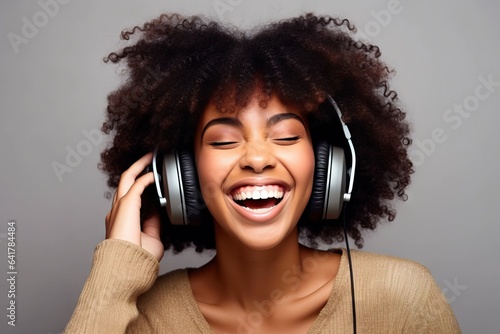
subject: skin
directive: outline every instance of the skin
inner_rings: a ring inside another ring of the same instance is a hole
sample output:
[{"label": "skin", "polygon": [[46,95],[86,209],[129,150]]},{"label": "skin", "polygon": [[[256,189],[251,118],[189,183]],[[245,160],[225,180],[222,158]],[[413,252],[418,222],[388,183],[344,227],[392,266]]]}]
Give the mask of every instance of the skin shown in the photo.
[{"label": "skin", "polygon": [[[217,255],[203,267],[189,270],[189,277],[194,296],[203,315],[215,333],[283,333],[306,333],[327,301],[340,263],[340,255],[306,248],[298,243],[297,223],[311,195],[314,166],[314,154],[308,126],[300,110],[283,104],[278,98],[272,96],[266,108],[260,107],[255,96],[245,108],[234,114],[220,114],[212,103],[208,105],[199,121],[194,143],[195,159],[203,197],[214,219]],[[163,255],[163,247],[159,238],[159,219],[156,215],[145,222],[141,232],[139,221],[140,197],[145,187],[154,182],[151,172],[136,178],[151,161],[151,153],[141,158],[122,174],[111,210],[106,219],[107,237],[126,240],[141,246],[160,260]],[[266,204],[266,209],[254,211],[243,208],[232,199],[241,186],[257,186],[283,190],[283,198],[277,205]]]}]

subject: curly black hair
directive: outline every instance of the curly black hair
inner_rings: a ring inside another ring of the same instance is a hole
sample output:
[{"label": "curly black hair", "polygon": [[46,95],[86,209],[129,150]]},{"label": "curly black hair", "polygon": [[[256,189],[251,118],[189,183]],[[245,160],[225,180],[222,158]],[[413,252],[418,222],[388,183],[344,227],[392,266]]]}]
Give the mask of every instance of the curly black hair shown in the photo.
[{"label": "curly black hair", "polygon": [[[389,88],[388,80],[395,72],[380,60],[381,53],[378,47],[354,39],[355,27],[346,19],[310,14],[269,24],[250,31],[241,31],[200,16],[186,17],[176,14],[164,14],[156,19],[121,33],[121,37],[128,45],[116,52],[110,53],[103,61],[115,63],[126,60],[125,80],[118,89],[108,95],[107,117],[102,127],[103,132],[114,138],[102,153],[100,167],[108,176],[108,185],[113,188],[117,187],[121,173],[141,156],[157,147],[163,152],[170,152],[177,148],[192,148],[192,136],[198,119],[209,102],[214,101],[219,111],[232,113],[246,106],[256,89],[260,89],[259,102],[264,108],[272,95],[278,96],[283,103],[297,105],[308,113],[313,140],[326,139],[338,146],[345,146],[337,116],[326,100],[327,95],[333,96],[343,113],[343,120],[350,128],[358,159],[354,191],[350,202],[346,209],[347,231],[359,248],[363,246],[362,229],[374,230],[380,221],[395,219],[395,211],[390,202],[396,197],[406,200],[405,188],[409,185],[413,167],[408,155],[410,126],[397,100],[397,94]],[[215,248],[213,222],[208,215],[200,226],[174,226],[165,221],[161,225],[162,238],[165,248],[179,252],[188,247],[194,247],[198,252]],[[328,244],[343,240],[342,223],[335,221],[308,222],[302,219],[298,224],[302,240],[315,248],[321,242]],[[158,209],[155,191],[150,187],[144,193],[143,218]],[[168,220],[167,216],[161,211],[163,220]]]}]

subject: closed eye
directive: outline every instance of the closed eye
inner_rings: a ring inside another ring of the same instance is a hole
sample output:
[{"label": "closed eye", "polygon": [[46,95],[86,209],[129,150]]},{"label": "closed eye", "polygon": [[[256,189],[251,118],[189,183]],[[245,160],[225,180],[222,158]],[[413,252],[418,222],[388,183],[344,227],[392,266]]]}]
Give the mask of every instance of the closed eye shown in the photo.
[{"label": "closed eye", "polygon": [[209,146],[210,145],[214,147],[227,146],[232,145],[238,143],[235,141],[215,141],[213,142],[209,142]]},{"label": "closed eye", "polygon": [[295,136],[293,137],[288,137],[275,139],[275,141],[282,142],[293,142],[298,140],[302,137],[300,136]]}]

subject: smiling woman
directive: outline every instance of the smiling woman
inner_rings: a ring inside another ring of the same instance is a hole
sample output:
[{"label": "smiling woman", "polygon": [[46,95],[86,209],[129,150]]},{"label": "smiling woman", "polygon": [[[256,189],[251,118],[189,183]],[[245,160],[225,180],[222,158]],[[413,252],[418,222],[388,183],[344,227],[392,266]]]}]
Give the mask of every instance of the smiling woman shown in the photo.
[{"label": "smiling woman", "polygon": [[[387,87],[391,70],[381,61],[379,48],[353,40],[350,21],[309,14],[262,27],[251,33],[229,29],[199,17],[184,18],[179,15],[166,15],[121,34],[125,40],[136,39],[133,43],[105,59],[115,63],[125,60],[129,70],[126,82],[110,95],[104,132],[113,135],[113,142],[102,154],[102,168],[109,175],[108,185],[117,188],[106,221],[106,239],[97,246],[92,270],[65,333],[343,333],[352,331],[363,333],[460,333],[459,327],[445,299],[426,268],[412,261],[355,251],[351,254],[356,276],[349,275],[351,255],[347,249],[317,250],[318,243],[331,244],[344,238],[344,229],[361,248],[363,229],[373,230],[381,220],[396,217],[390,202],[397,197],[404,199],[413,169],[407,153],[409,129],[395,93]],[[188,212],[188,226],[176,226],[171,214],[161,207],[152,184],[162,179],[164,191],[168,190],[164,168],[162,173],[146,172],[151,163],[156,168],[156,152],[182,160],[177,172],[184,183],[178,196],[195,198],[180,205],[193,206],[197,216]],[[216,256],[202,267],[179,270],[157,277],[159,261],[167,248],[179,252],[188,247],[216,250]],[[144,97],[132,105],[125,102],[154,67],[157,79]],[[345,180],[354,177],[353,141],[357,149],[356,181],[354,189],[345,196]],[[334,201],[327,197],[336,192],[340,202],[330,214],[316,213],[317,207],[328,213]],[[357,289],[351,297],[353,280]]]}]

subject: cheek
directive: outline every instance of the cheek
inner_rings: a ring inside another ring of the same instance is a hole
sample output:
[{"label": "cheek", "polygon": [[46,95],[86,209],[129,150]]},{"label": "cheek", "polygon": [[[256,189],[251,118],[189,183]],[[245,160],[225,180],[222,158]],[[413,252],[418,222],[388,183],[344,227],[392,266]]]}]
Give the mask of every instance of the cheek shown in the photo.
[{"label": "cheek", "polygon": [[206,151],[202,151],[197,153],[196,165],[200,187],[205,202],[208,206],[221,192],[222,184],[227,176],[230,165],[227,160],[220,157],[212,152]]},{"label": "cheek", "polygon": [[312,187],[313,178],[314,178],[315,159],[313,150],[311,146],[307,146],[300,151],[302,152],[296,152],[292,157],[289,164],[292,174],[297,182],[300,182],[304,186],[308,187]]},{"label": "cheek", "polygon": [[310,197],[310,193],[312,190],[314,177],[315,161],[314,151],[311,149],[307,151],[304,158],[302,162],[297,164],[297,174],[301,175],[302,181],[304,182],[309,193],[307,197],[308,198]]}]

